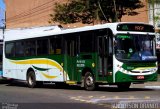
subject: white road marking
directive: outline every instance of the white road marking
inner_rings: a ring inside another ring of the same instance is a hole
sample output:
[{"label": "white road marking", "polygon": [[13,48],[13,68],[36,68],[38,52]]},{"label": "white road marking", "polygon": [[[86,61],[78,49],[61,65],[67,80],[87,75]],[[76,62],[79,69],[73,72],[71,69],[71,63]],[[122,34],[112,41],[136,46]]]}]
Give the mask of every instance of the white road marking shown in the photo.
[{"label": "white road marking", "polygon": [[160,86],[145,86],[145,88],[152,89],[160,89]]}]

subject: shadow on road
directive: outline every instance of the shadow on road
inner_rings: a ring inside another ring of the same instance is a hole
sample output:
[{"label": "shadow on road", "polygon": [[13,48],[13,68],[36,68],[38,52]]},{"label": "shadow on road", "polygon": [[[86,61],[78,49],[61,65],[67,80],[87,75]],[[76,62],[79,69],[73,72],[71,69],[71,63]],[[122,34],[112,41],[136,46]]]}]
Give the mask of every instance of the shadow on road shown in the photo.
[{"label": "shadow on road", "polygon": [[152,89],[142,88],[135,88],[123,89],[119,89],[116,87],[100,87],[96,90],[99,91],[112,92],[126,92],[139,91],[154,91]]},{"label": "shadow on road", "polygon": [[[124,92],[139,91],[152,91],[155,89],[149,89],[141,87],[143,88],[135,88],[123,89],[119,89],[115,86],[116,87],[105,86],[107,87],[99,87],[94,90],[95,91],[111,92]],[[42,84],[44,85],[39,85],[35,87],[40,89],[42,88],[45,89],[59,89],[74,90],[84,90],[84,88],[82,88],[79,86],[72,86],[64,84]],[[7,86],[23,87],[28,87],[25,81],[13,80],[14,81],[10,80],[4,80],[2,81],[1,79],[0,84],[0,85],[5,84]]]}]

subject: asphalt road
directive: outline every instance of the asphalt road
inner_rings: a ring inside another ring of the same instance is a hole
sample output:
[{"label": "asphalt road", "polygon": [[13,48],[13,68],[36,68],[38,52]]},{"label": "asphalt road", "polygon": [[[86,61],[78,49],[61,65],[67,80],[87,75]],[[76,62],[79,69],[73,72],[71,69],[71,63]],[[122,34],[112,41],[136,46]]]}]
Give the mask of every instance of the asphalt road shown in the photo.
[{"label": "asphalt road", "polygon": [[31,89],[27,87],[25,83],[20,81],[9,84],[5,82],[0,81],[0,109],[53,109],[130,109],[160,109],[160,88],[148,87],[146,88],[145,86],[141,85],[132,85],[130,89],[125,91],[119,90],[115,87],[106,86],[102,87],[101,87],[95,91],[86,91],[81,88],[76,86],[62,87],[57,87],[54,85],[44,85],[40,87]]}]

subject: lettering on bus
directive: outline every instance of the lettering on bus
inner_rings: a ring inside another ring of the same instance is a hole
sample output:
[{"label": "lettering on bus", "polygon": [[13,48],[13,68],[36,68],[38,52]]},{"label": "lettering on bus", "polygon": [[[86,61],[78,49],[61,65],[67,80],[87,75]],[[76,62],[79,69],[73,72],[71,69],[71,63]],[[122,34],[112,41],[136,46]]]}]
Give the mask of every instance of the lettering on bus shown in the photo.
[{"label": "lettering on bus", "polygon": [[117,31],[131,31],[144,32],[155,32],[154,27],[152,25],[142,24],[130,24],[126,23],[124,24],[119,24],[117,27]]},{"label": "lettering on bus", "polygon": [[139,31],[143,31],[144,30],[144,26],[135,26],[135,30]]},{"label": "lettering on bus", "polygon": [[85,60],[77,60],[77,67],[85,67]]}]

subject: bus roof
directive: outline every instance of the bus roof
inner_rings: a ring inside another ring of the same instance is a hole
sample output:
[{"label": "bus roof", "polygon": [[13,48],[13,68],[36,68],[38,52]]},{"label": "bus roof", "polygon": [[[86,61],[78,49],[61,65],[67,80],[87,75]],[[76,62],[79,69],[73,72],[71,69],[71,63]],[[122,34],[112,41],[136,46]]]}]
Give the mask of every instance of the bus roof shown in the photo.
[{"label": "bus roof", "polygon": [[[40,37],[47,36],[63,34],[72,33],[78,32],[87,31],[93,30],[100,29],[108,28],[112,30],[113,34],[117,32],[116,28],[118,24],[126,23],[130,23],[135,24],[135,22],[119,22],[117,23],[110,23],[102,24],[91,26],[80,27],[78,28],[66,29],[59,26],[44,26],[38,27],[24,28],[8,29],[5,31],[4,39],[5,41],[16,40],[30,38]],[[146,24],[144,23],[137,23],[136,21],[136,24]]]}]

